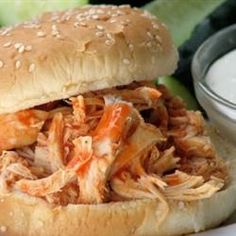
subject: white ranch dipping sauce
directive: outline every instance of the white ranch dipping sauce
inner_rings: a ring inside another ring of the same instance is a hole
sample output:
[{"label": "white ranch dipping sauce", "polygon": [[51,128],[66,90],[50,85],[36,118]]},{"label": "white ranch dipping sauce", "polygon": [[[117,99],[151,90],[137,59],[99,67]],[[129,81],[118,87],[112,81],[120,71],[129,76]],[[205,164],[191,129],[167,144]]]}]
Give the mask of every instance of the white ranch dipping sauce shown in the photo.
[{"label": "white ranch dipping sauce", "polygon": [[[210,88],[220,97],[222,97],[226,100],[235,104],[236,104],[236,48],[220,58],[212,64],[207,73],[205,79],[205,81]],[[236,145],[236,109],[234,109],[229,106],[222,104],[215,100],[203,95],[199,97],[203,106],[207,113],[209,118],[216,126],[221,132],[225,138],[231,141]]]},{"label": "white ranch dipping sauce", "polygon": [[205,80],[209,87],[217,94],[229,101],[236,104],[236,48],[223,56],[212,64],[206,75],[206,80]]}]

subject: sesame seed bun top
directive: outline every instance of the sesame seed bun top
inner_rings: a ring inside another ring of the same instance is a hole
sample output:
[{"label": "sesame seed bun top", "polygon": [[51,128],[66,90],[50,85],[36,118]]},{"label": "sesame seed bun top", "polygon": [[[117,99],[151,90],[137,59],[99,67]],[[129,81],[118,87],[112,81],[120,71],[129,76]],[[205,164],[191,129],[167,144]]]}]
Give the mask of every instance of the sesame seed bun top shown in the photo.
[{"label": "sesame seed bun top", "polygon": [[159,76],[170,74],[176,69],[177,53],[167,29],[160,21],[145,11],[127,6],[102,6],[87,6],[62,12],[45,13],[42,17],[36,20],[20,24],[13,27],[3,28],[0,33],[0,114],[14,112],[52,101],[65,98],[85,92],[121,85],[129,84],[133,81],[152,80]]}]

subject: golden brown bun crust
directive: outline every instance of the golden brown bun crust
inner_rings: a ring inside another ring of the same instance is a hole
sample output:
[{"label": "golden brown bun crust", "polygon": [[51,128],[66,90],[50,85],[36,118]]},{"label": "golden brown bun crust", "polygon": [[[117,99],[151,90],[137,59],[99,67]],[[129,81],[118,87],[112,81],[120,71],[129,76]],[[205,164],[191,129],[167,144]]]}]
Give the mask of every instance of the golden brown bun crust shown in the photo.
[{"label": "golden brown bun crust", "polygon": [[180,235],[203,230],[216,226],[226,219],[236,208],[236,160],[234,157],[236,149],[223,141],[217,134],[212,131],[212,138],[219,150],[220,154],[230,160],[230,171],[232,178],[231,182],[227,188],[215,194],[212,198],[187,203],[174,201],[170,203],[170,211],[162,225],[157,223],[162,213],[161,204],[155,200],[142,200],[95,205],[69,205],[65,207],[51,207],[44,201],[21,194],[0,195],[0,235],[23,236],[42,236],[65,236],[75,236],[73,235],[88,236],[100,235],[107,236],[137,236],[141,235],[146,236]]},{"label": "golden brown bun crust", "polygon": [[87,7],[56,13],[46,13],[40,19],[13,27],[3,29],[0,34],[0,114],[13,112],[56,100],[70,97],[77,94],[109,87],[128,84],[133,81],[152,80],[159,76],[171,74],[175,70],[177,61],[177,52],[172,42],[169,32],[163,24],[146,12],[139,9],[133,9],[128,6],[85,6]]}]

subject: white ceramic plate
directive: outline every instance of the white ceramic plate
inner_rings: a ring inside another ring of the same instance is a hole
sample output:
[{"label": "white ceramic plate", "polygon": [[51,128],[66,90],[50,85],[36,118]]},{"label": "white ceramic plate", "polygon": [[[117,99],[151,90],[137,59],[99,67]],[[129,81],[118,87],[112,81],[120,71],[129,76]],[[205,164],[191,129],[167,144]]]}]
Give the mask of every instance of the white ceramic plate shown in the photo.
[{"label": "white ceramic plate", "polygon": [[192,234],[189,236],[235,236],[236,234],[236,210],[233,215],[225,222],[223,226],[218,228],[214,229],[201,233],[196,234]]},{"label": "white ceramic plate", "polygon": [[222,227],[212,230],[197,234],[193,234],[190,236],[224,236],[222,235],[227,236],[235,236],[236,234],[236,224],[232,224],[227,226]]}]

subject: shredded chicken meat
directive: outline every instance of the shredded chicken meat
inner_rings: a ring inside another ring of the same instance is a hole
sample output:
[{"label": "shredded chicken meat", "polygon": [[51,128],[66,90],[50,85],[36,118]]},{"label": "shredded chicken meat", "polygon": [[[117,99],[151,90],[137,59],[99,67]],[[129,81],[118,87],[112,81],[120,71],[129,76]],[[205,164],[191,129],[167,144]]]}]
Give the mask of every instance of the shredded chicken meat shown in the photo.
[{"label": "shredded chicken meat", "polygon": [[169,199],[189,201],[211,197],[215,193],[223,188],[228,180],[228,171],[224,162],[217,154],[207,134],[205,124],[200,112],[187,111],[183,101],[179,98],[171,95],[167,89],[163,86],[144,83],[134,83],[127,86],[92,92],[66,100],[43,105],[32,109],[11,114],[0,116],[1,133],[0,138],[0,192],[18,191],[44,199],[50,203],[59,205],[76,204],[93,204],[105,202],[147,198],[158,199],[163,203],[166,215],[168,211],[168,203]]}]

